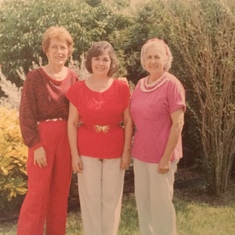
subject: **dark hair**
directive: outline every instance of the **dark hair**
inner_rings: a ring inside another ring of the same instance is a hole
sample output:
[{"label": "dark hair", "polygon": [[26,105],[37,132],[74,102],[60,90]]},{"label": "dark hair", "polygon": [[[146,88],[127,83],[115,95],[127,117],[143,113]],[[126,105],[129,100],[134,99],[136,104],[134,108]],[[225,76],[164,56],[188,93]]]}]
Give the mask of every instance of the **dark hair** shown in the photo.
[{"label": "dark hair", "polygon": [[50,45],[51,40],[54,39],[65,40],[67,44],[69,53],[68,56],[71,56],[73,51],[73,40],[70,34],[64,27],[58,26],[53,26],[49,28],[45,31],[45,32],[43,36],[42,44],[42,48],[45,53],[47,52]]},{"label": "dark hair", "polygon": [[109,42],[105,41],[101,41],[93,43],[86,54],[85,59],[85,66],[89,73],[93,73],[91,63],[91,59],[94,57],[96,57],[101,55],[105,52],[103,51],[107,51],[110,57],[111,61],[110,69],[108,73],[108,76],[112,76],[118,69],[119,65],[118,60],[115,54],[114,50],[112,46]]}]

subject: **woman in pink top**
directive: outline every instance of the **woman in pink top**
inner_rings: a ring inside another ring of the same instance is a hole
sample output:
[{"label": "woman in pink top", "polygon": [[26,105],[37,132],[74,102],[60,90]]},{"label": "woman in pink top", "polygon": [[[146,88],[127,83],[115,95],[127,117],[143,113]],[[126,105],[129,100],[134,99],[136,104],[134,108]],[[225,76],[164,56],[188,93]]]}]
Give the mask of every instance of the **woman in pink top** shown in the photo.
[{"label": "woman in pink top", "polygon": [[47,235],[65,235],[67,208],[68,197],[71,179],[71,157],[67,134],[67,123],[69,107],[69,102],[65,95],[70,86],[76,82],[78,78],[75,72],[66,67],[65,64],[73,51],[73,39],[67,30],[62,27],[50,27],[45,33],[43,38],[42,45],[43,50],[47,56],[48,60],[47,64],[31,71],[28,74],[23,87],[19,115],[21,131],[24,142],[29,147],[27,167],[28,181],[28,191],[21,209],[18,224],[17,235],[40,235],[44,234],[44,225],[46,222],[46,228],[45,230]]},{"label": "woman in pink top", "polygon": [[117,60],[112,47],[107,41],[101,41],[93,44],[87,53],[85,65],[90,75],[86,80],[78,82],[69,89],[67,96],[70,101],[70,106],[68,126],[68,131],[69,139],[72,155],[72,163],[73,171],[78,174],[78,180],[79,194],[84,233],[86,235],[116,235],[118,230],[120,215],[122,192],[123,192],[124,170],[128,167],[130,160],[130,148],[132,136],[132,122],[129,111],[129,107],[130,93],[128,85],[124,82],[110,77],[118,70]]},{"label": "woman in pink top", "polygon": [[176,172],[177,164],[182,155],[182,151],[181,134],[184,122],[185,100],[185,92],[183,87],[179,80],[167,71],[171,68],[172,56],[169,48],[164,41],[156,38],[148,41],[143,45],[141,52],[141,62],[142,66],[150,75],[141,79],[138,83],[132,96],[130,110],[135,126],[135,132],[132,150],[132,155],[134,159],[135,185],[135,191],[139,220],[140,230],[142,235],[176,235],[176,223],[174,206],[172,202],[173,194],[174,173]]}]

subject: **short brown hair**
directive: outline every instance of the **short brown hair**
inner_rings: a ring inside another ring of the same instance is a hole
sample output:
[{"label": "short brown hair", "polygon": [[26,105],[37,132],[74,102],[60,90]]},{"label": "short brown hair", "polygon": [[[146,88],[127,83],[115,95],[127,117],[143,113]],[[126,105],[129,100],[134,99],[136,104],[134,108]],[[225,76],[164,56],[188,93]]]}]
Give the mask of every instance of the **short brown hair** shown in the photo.
[{"label": "short brown hair", "polygon": [[112,46],[109,42],[105,41],[101,41],[93,43],[86,54],[85,59],[85,66],[89,73],[93,73],[92,69],[91,60],[94,56],[95,57],[102,55],[104,51],[107,51],[110,57],[111,61],[110,69],[108,73],[108,76],[112,76],[118,69],[119,65],[118,60],[115,54],[114,50]]},{"label": "short brown hair", "polygon": [[42,42],[42,48],[45,54],[47,52],[50,45],[50,41],[53,39],[65,40],[67,44],[69,53],[68,52],[68,56],[71,56],[73,51],[73,47],[74,43],[72,38],[70,34],[64,27],[58,26],[52,26],[45,31]]}]

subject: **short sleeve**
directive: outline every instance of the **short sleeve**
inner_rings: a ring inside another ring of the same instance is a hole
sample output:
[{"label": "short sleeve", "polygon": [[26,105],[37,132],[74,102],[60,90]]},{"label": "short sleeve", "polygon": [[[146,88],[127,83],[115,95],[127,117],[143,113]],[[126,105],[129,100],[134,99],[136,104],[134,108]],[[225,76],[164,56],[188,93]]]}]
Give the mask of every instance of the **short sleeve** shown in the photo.
[{"label": "short sleeve", "polygon": [[70,87],[66,94],[66,96],[71,103],[76,107],[78,106],[78,96],[79,86],[79,82],[76,82],[75,84]]},{"label": "short sleeve", "polygon": [[129,105],[130,101],[130,89],[126,81],[119,80],[120,85],[119,83],[119,85],[121,90],[122,98],[124,107],[124,111]]},{"label": "short sleeve", "polygon": [[169,81],[167,93],[167,97],[169,108],[169,112],[172,113],[178,109],[183,108],[184,112],[186,111],[185,95],[185,91],[183,86],[178,79],[174,78],[176,79],[170,79]]}]

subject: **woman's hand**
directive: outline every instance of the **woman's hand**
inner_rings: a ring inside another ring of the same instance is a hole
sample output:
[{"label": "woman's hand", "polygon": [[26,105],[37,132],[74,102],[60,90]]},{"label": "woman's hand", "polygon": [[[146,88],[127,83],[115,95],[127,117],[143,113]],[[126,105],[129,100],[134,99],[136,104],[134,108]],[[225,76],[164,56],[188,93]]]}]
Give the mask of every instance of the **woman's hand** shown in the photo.
[{"label": "woman's hand", "polygon": [[68,137],[71,151],[72,157],[72,168],[74,173],[81,173],[83,169],[83,166],[81,158],[78,152],[77,141],[77,131],[79,124],[79,114],[76,107],[70,102],[69,109],[68,128]]},{"label": "woman's hand", "polygon": [[47,161],[45,149],[42,147],[40,147],[34,150],[34,165],[36,165],[36,164],[41,168],[46,167],[47,165]]},{"label": "woman's hand", "polygon": [[171,117],[172,123],[168,139],[166,147],[161,160],[160,161],[158,165],[158,171],[160,174],[164,174],[168,172],[170,167],[170,162],[172,155],[180,137],[182,130],[184,122],[184,110],[183,108],[179,108],[171,114]]},{"label": "woman's hand", "polygon": [[72,168],[74,173],[82,173],[83,167],[82,161],[80,156],[77,155],[77,156],[72,157]]},{"label": "woman's hand", "polygon": [[164,174],[168,173],[168,172],[170,168],[170,161],[167,159],[162,158],[159,163],[158,165],[158,169],[157,169],[159,174]]},{"label": "woman's hand", "polygon": [[121,165],[120,166],[121,170],[125,170],[128,169],[128,168],[130,164],[130,153],[123,153],[123,154],[121,158]]}]

